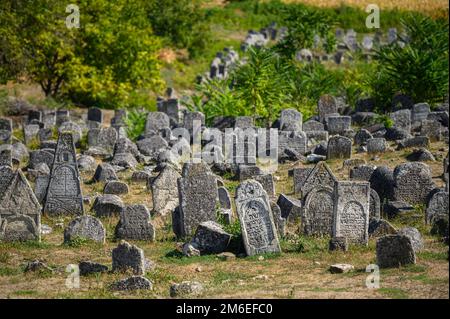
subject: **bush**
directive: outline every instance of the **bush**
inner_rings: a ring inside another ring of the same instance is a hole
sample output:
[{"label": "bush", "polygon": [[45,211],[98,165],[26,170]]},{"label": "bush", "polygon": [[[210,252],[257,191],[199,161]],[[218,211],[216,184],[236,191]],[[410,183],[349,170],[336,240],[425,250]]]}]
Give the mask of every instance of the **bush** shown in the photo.
[{"label": "bush", "polygon": [[144,133],[145,129],[147,114],[147,112],[141,109],[133,109],[129,111],[128,111],[126,119],[125,117],[125,122],[127,126],[126,131],[127,131],[127,135],[132,141],[136,141],[139,136]]},{"label": "bush", "polygon": [[378,71],[373,74],[369,81],[373,95],[379,108],[383,110],[391,110],[390,101],[394,94],[401,93],[411,96],[414,101],[433,103],[443,101],[444,97],[448,92],[448,22],[414,15],[410,15],[402,21],[403,26],[409,39],[401,38],[405,42],[409,42],[403,47],[396,44],[381,48],[376,54],[376,59],[378,63]]}]

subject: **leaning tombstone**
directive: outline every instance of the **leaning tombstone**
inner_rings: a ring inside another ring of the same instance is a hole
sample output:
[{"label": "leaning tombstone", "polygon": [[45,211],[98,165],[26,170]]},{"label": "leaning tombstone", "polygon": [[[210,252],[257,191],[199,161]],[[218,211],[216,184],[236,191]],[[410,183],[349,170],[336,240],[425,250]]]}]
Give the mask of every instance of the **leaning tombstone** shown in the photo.
[{"label": "leaning tombstone", "polygon": [[407,162],[399,165],[395,167],[393,175],[394,179],[394,200],[399,201],[403,201],[413,205],[426,203],[429,194],[435,187],[432,177],[431,171],[428,165],[420,162]]},{"label": "leaning tombstone", "polygon": [[160,215],[164,216],[171,213],[179,204],[179,201],[177,185],[177,181],[181,176],[176,170],[170,166],[166,166],[153,181],[149,182],[152,194],[153,208],[154,213]]},{"label": "leaning tombstone", "polygon": [[389,235],[381,237],[377,240],[376,247],[377,265],[381,268],[389,268],[403,266],[416,263],[416,256],[410,238],[406,236],[402,235]]},{"label": "leaning tombstone", "polygon": [[337,135],[332,137],[328,140],[327,155],[327,159],[331,160],[334,159],[347,159],[351,158],[352,144],[352,140],[346,137]]},{"label": "leaning tombstone", "polygon": [[248,256],[269,253],[280,253],[281,249],[279,244],[277,231],[274,223],[273,216],[269,202],[268,197],[261,184],[253,180],[247,180],[240,184],[237,189],[235,198],[237,211],[241,225],[243,240],[246,252]]},{"label": "leaning tombstone", "polygon": [[[11,178],[4,192],[0,189],[0,241],[22,241],[35,240],[40,241],[41,215],[41,206],[23,173],[18,169]],[[0,178],[7,178],[11,174],[4,170],[9,168],[1,168]],[[0,184],[3,184],[1,180]]]},{"label": "leaning tombstone", "polygon": [[136,275],[145,275],[145,259],[143,250],[134,245],[132,245],[127,242],[122,240],[117,247],[112,250],[112,272],[122,272],[130,270]]}]

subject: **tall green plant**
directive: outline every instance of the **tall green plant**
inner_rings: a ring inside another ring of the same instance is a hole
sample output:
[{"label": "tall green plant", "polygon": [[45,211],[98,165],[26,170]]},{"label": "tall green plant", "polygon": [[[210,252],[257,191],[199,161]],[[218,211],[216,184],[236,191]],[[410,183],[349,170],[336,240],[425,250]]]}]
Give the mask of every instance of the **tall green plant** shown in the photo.
[{"label": "tall green plant", "polygon": [[415,102],[428,102],[432,103],[441,101],[448,92],[448,22],[415,15],[410,15],[401,22],[408,37],[401,40],[408,43],[403,47],[395,44],[382,48],[375,53],[379,68],[369,79],[373,94],[380,108],[387,109],[391,107],[390,100],[395,93],[403,93],[411,96]]}]

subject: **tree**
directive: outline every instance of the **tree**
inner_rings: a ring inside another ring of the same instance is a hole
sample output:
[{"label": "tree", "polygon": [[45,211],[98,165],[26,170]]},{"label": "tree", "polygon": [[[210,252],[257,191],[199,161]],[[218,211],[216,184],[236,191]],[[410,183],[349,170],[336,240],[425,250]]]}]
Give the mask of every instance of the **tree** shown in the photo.
[{"label": "tree", "polygon": [[[65,21],[67,14],[65,10],[67,3],[60,0],[42,0],[24,1],[4,0],[0,14],[1,27],[0,31],[5,40],[7,50],[0,55],[1,73],[5,78],[16,79],[23,74],[40,84],[46,96],[59,97],[64,96],[69,97],[76,103],[109,107],[132,105],[131,97],[141,92],[161,90],[163,83],[160,76],[160,64],[158,60],[160,41],[153,33],[145,12],[143,0],[133,1],[81,0],[77,2],[80,12],[80,28],[67,28]],[[17,63],[8,64],[9,59]]]}]

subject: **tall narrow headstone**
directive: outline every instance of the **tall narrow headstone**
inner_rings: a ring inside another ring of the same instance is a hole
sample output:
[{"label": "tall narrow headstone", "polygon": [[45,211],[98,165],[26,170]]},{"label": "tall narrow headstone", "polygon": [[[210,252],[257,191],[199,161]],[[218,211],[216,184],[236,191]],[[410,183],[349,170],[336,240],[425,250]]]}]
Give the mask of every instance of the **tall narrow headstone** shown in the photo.
[{"label": "tall narrow headstone", "polygon": [[368,182],[358,181],[341,181],[336,183],[335,188],[335,195],[333,237],[345,237],[350,242],[362,244],[367,244],[368,242],[369,211],[370,191],[370,185]]},{"label": "tall narrow headstone", "polygon": [[82,215],[84,211],[83,206],[82,194],[80,184],[80,180],[76,157],[75,148],[72,133],[61,133],[59,136],[55,153],[53,164],[51,169],[49,185],[47,191],[46,202],[44,208],[44,213],[51,215]]}]

